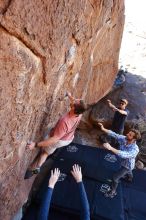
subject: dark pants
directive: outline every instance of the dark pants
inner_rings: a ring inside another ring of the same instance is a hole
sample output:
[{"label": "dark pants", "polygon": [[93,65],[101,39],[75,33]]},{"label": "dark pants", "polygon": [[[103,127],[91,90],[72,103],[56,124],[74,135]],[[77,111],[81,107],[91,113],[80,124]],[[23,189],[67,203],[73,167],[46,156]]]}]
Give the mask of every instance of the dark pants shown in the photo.
[{"label": "dark pants", "polygon": [[124,129],[125,128],[119,129],[117,129],[113,127],[112,126],[111,130],[116,133],[120,135],[123,135]]},{"label": "dark pants", "polygon": [[128,169],[124,167],[121,167],[113,176],[112,187],[112,191],[116,191],[116,190],[118,186],[119,181],[121,178],[128,177],[130,179],[134,178],[133,177],[132,170]]}]

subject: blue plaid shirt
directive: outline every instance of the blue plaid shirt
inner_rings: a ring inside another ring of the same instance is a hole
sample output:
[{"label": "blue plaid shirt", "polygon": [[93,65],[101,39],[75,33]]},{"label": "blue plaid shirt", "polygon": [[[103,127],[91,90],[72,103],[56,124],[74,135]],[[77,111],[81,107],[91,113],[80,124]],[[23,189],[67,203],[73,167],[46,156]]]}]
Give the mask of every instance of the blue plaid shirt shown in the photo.
[{"label": "blue plaid shirt", "polygon": [[113,137],[118,140],[120,146],[119,147],[119,151],[117,155],[121,158],[122,158],[121,162],[121,166],[122,166],[128,169],[133,170],[135,166],[135,159],[139,151],[139,149],[136,143],[135,141],[135,143],[127,144],[126,136],[120,135],[110,130],[108,134],[109,135]]}]

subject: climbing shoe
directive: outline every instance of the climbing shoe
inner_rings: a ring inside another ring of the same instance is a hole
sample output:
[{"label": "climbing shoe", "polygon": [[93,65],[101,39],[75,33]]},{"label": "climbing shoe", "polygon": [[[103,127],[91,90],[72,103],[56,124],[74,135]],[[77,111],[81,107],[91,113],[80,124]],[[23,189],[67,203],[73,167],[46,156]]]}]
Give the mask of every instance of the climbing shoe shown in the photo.
[{"label": "climbing shoe", "polygon": [[111,190],[111,191],[108,192],[103,195],[107,198],[114,198],[117,194],[117,192],[115,192]]},{"label": "climbing shoe", "polygon": [[38,174],[40,172],[40,168],[39,167],[32,170],[28,169],[25,174],[24,179],[28,179],[32,177],[34,174]]}]

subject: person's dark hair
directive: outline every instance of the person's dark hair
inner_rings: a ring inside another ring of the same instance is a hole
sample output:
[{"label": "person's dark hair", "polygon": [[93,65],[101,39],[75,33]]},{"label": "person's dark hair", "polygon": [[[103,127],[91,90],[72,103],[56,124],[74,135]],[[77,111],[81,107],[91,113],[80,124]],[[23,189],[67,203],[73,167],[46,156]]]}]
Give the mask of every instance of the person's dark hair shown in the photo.
[{"label": "person's dark hair", "polygon": [[78,115],[81,114],[87,110],[87,107],[83,100],[80,100],[79,103],[75,103],[74,106],[74,113]]},{"label": "person's dark hair", "polygon": [[125,103],[127,107],[128,103],[128,100],[124,98],[121,98],[120,101],[121,102]]},{"label": "person's dark hair", "polygon": [[124,75],[125,77],[125,71],[121,69],[118,71],[117,77],[118,76]]},{"label": "person's dark hair", "polygon": [[131,129],[130,131],[131,131],[135,134],[134,139],[138,140],[141,139],[141,135],[139,131],[135,129]]}]

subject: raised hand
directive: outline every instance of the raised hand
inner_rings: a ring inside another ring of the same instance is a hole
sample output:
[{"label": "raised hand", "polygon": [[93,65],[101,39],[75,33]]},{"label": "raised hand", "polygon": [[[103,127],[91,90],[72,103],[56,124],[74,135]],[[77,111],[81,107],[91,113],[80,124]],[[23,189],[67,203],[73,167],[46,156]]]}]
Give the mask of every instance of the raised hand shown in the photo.
[{"label": "raised hand", "polygon": [[102,131],[104,128],[103,124],[102,123],[98,123],[99,126]]},{"label": "raised hand", "polygon": [[81,168],[78,164],[74,164],[72,168],[74,169],[71,171],[71,172],[73,176],[77,183],[82,181],[82,175]]},{"label": "raised hand", "polygon": [[111,104],[111,100],[107,99],[109,100],[107,100],[108,104]]},{"label": "raised hand", "polygon": [[111,145],[108,143],[104,143],[103,146],[105,148],[108,150],[111,150]]},{"label": "raised hand", "polygon": [[71,93],[67,91],[66,94],[66,96],[71,97]]},{"label": "raised hand", "polygon": [[107,99],[109,100],[107,100],[109,107],[113,108],[114,105],[112,104],[111,100]]},{"label": "raised hand", "polygon": [[54,188],[55,185],[60,175],[60,170],[57,168],[55,168],[53,172],[53,170],[51,170],[51,174],[48,185],[50,188]]}]

